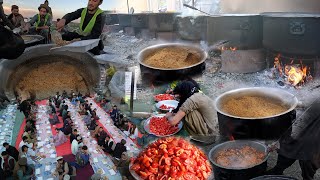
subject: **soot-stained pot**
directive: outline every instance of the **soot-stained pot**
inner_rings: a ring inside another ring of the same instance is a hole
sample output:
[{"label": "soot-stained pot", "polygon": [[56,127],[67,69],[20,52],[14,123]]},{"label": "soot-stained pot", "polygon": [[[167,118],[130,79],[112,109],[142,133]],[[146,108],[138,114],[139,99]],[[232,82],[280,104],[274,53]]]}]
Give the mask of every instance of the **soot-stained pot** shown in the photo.
[{"label": "soot-stained pot", "polygon": [[[222,94],[216,98],[215,103],[215,107],[217,111],[220,133],[225,136],[232,136],[236,139],[259,139],[263,140],[270,139],[278,139],[285,132],[290,128],[293,121],[296,117],[296,113],[295,109],[298,104],[298,99],[292,94],[288,92],[281,89],[261,87],[255,87],[253,88],[245,88],[233,90],[227,92]],[[231,98],[236,98],[245,96],[252,95],[262,96],[267,98],[272,99],[286,106],[287,110],[281,113],[277,114],[273,116],[257,118],[247,118],[235,116],[228,113],[223,110],[222,105],[225,101],[227,101]]]},{"label": "soot-stained pot", "polygon": [[268,175],[264,176],[260,176],[252,179],[250,180],[299,180],[297,179],[292,177],[277,175]]},{"label": "soot-stained pot", "polygon": [[149,13],[148,24],[148,29],[152,31],[163,32],[167,32],[174,31],[175,29],[175,24],[176,16],[180,14],[178,13],[151,13],[150,15]]},{"label": "soot-stained pot", "polygon": [[263,44],[265,48],[273,50],[282,53],[301,55],[320,55],[320,14],[294,13],[264,13],[260,15],[263,17]]},{"label": "soot-stained pot", "polygon": [[229,40],[229,46],[244,50],[247,49],[258,49],[262,47],[262,18],[257,14],[222,14],[217,16],[208,17],[207,22],[208,20],[207,33],[207,38],[209,43],[213,43],[220,40]]},{"label": "soot-stained pot", "polygon": [[[160,44],[152,46],[149,47],[142,50],[138,55],[138,59],[140,66],[142,74],[146,76],[152,76],[152,80],[167,81],[176,80],[187,76],[197,74],[202,72],[205,68],[205,61],[207,58],[207,52],[200,48],[192,45],[179,43],[167,43],[163,44]],[[152,53],[153,53],[165,47],[184,47],[196,52],[200,54],[200,58],[198,62],[198,63],[188,66],[189,67],[177,68],[169,69],[153,67],[148,65],[144,63],[145,58]]]},{"label": "soot-stained pot", "polygon": [[[213,168],[215,180],[247,180],[264,174],[267,168],[267,161],[268,157],[266,144],[265,146],[264,144],[257,142],[253,141],[241,140],[238,140],[234,141],[228,141],[221,144],[215,146],[210,150],[209,154],[209,158],[212,164],[213,164]],[[216,162],[216,159],[217,153],[226,149],[235,148],[240,148],[244,146],[248,146],[253,148],[261,152],[265,152],[266,155],[264,159],[261,163],[244,168],[238,168],[224,167],[220,165]]]},{"label": "soot-stained pot", "polygon": [[207,16],[182,16],[180,15],[176,17],[177,32],[181,39],[185,40],[196,41],[204,40],[206,39],[207,31],[206,33],[207,23]]},{"label": "soot-stained pot", "polygon": [[132,14],[117,14],[119,25],[123,27],[129,27],[131,26],[131,22]]}]

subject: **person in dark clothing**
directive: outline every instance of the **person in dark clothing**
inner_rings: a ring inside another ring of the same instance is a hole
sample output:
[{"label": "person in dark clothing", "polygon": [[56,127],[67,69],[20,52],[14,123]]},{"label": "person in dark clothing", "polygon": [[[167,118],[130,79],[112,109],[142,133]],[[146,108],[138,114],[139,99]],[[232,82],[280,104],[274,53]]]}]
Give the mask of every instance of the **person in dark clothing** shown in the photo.
[{"label": "person in dark clothing", "polygon": [[9,155],[6,151],[3,151],[1,154],[2,157],[0,157],[1,161],[0,162],[0,168],[3,169],[5,178],[8,178],[12,176],[13,175],[13,171],[15,166],[15,159]]},{"label": "person in dark clothing", "polygon": [[103,151],[109,153],[109,154],[113,152],[113,149],[112,148],[114,143],[110,138],[109,136],[106,136],[104,143],[102,147],[103,147]]},{"label": "person in dark clothing", "polygon": [[76,169],[71,166],[70,163],[66,162],[63,158],[63,157],[60,156],[56,158],[57,162],[56,169],[53,174],[56,176],[59,176],[59,179],[63,179],[65,175],[70,175],[75,176],[76,174]]},{"label": "person in dark clothing", "polygon": [[77,128],[76,130],[75,128],[70,136],[70,142],[71,144],[73,140],[77,138],[78,134]]},{"label": "person in dark clothing", "polygon": [[[103,12],[99,7],[103,2],[103,0],[99,0],[93,1],[94,0],[90,0],[88,1],[88,5],[86,8],[82,8],[75,11],[67,14],[57,23],[57,27],[58,31],[63,30],[64,26],[68,24],[72,21],[77,19],[80,18],[80,24],[78,32],[68,32],[62,35],[62,39],[67,41],[78,40],[98,39],[100,36],[102,32],[104,25],[104,17]],[[100,50],[103,50],[104,47],[102,42],[100,39],[99,46],[91,50],[91,51],[94,55],[100,54]]]},{"label": "person in dark clothing", "polygon": [[312,180],[318,168],[320,168],[320,143],[316,142],[320,137],[320,98],[317,98],[311,105],[307,110],[301,117],[295,120],[292,130],[287,131],[282,137],[277,144],[281,147],[271,146],[269,151],[276,150],[274,149],[278,148],[278,157],[276,166],[267,172],[267,174],[278,175],[283,174],[283,171],[292,165],[297,160],[299,160],[300,168],[301,166],[303,180]]},{"label": "person in dark clothing", "polygon": [[20,113],[21,112],[23,112],[26,118],[28,118],[29,114],[29,113],[31,109],[30,101],[28,100],[24,100],[24,102],[23,100],[19,106]]},{"label": "person in dark clothing", "polygon": [[4,15],[3,5],[2,7],[3,3],[3,0],[0,0],[0,19],[2,19],[4,26],[7,25],[12,31],[14,28],[14,27],[11,23],[7,18],[5,14]]},{"label": "person in dark clothing", "polygon": [[97,126],[96,119],[95,121],[92,117],[91,120],[89,127],[88,125],[88,129],[91,130],[95,130]]},{"label": "person in dark clothing", "polygon": [[175,94],[177,94],[179,92],[181,94],[179,98],[180,98],[180,100],[176,109],[175,109],[171,112],[177,113],[182,105],[188,98],[190,96],[189,91],[185,90],[187,89],[191,89],[189,88],[192,87],[192,93],[195,93],[200,91],[200,88],[198,83],[192,79],[191,78],[186,80],[185,80],[179,83],[175,88],[172,93]]},{"label": "person in dark clothing", "polygon": [[111,111],[110,116],[116,126],[120,125],[119,124],[119,121],[120,117],[119,119],[120,113],[119,109],[118,111],[116,104],[115,106],[114,104],[112,112]]},{"label": "person in dark clothing", "polygon": [[5,142],[4,144],[3,142],[3,147],[5,147],[7,153],[17,161],[18,161],[19,153],[19,151],[14,147]]},{"label": "person in dark clothing", "polygon": [[54,125],[60,123],[58,116],[55,112],[52,114],[53,118],[49,118],[49,121],[51,125]]},{"label": "person in dark clothing", "polygon": [[116,144],[113,154],[113,158],[114,157],[118,159],[120,159],[122,154],[122,153],[127,151],[126,146],[125,147],[126,142],[123,138],[121,141],[121,142]]},{"label": "person in dark clothing", "polygon": [[107,135],[107,134],[103,129],[101,126],[98,131],[98,132],[95,137],[97,138],[97,141],[99,146],[103,146],[105,139]]},{"label": "person in dark clothing", "polygon": [[67,118],[65,121],[64,119],[64,123],[62,128],[56,128],[59,130],[63,132],[64,132],[65,135],[70,135],[72,132],[72,123],[71,119]]},{"label": "person in dark clothing", "polygon": [[62,94],[63,99],[66,99],[68,96],[66,90],[64,90]]},{"label": "person in dark clothing", "polygon": [[56,109],[54,105],[50,102],[49,105],[51,109],[51,113],[56,113]]},{"label": "person in dark clothing", "polygon": [[33,34],[37,34],[41,35],[46,38],[48,38],[48,36],[50,33],[50,27],[52,24],[52,18],[50,14],[49,13],[49,8],[45,4],[41,4],[38,8],[39,12],[38,14],[34,15],[32,19],[27,23],[24,29],[27,33]]},{"label": "person in dark clothing", "polygon": [[66,112],[68,113],[63,113],[62,117],[63,119],[64,120],[70,118],[71,118],[71,112],[69,111]]},{"label": "person in dark clothing", "polygon": [[12,13],[8,16],[8,20],[9,19],[11,24],[16,28],[21,28],[23,29],[25,25],[24,18],[19,12],[19,7],[16,5],[12,5],[11,7],[11,11]]},{"label": "person in dark clothing", "polygon": [[91,112],[92,119],[93,117],[95,120],[99,120],[100,119],[97,115],[97,111],[96,113],[97,109],[96,108],[92,111]]}]

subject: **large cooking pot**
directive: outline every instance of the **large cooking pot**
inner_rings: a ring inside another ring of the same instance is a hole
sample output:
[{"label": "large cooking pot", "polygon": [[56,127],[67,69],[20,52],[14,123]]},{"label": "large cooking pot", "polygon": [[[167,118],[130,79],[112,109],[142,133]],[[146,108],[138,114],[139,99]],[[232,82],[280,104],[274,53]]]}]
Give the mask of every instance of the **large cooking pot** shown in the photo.
[{"label": "large cooking pot", "polygon": [[31,47],[26,49],[24,53],[18,58],[13,61],[11,60],[4,60],[0,62],[0,92],[4,92],[8,93],[8,98],[13,98],[15,89],[20,80],[29,72],[33,69],[41,65],[53,63],[57,62],[61,62],[75,66],[79,71],[80,76],[84,78],[86,83],[90,88],[90,92],[93,92],[93,87],[97,86],[99,82],[100,76],[99,66],[97,62],[90,53],[78,53],[67,51],[50,51],[51,47],[52,48],[56,46],[52,44],[47,44],[45,45],[40,45]]},{"label": "large cooking pot", "polygon": [[254,14],[223,14],[216,16],[208,17],[207,36],[208,42],[211,43],[221,40],[228,40],[230,41],[228,45],[231,47],[236,47],[239,49],[258,49],[262,47],[262,19],[260,15]]},{"label": "large cooking pot", "polygon": [[[205,61],[207,57],[207,52],[200,48],[189,44],[175,43],[168,43],[164,44],[160,44],[148,47],[142,50],[138,55],[138,59],[140,66],[142,74],[148,76],[152,76],[152,79],[157,80],[165,81],[176,80],[184,77],[187,75],[193,75],[199,73],[201,73],[205,68]],[[169,69],[152,67],[144,63],[145,58],[149,55],[165,47],[184,47],[197,52],[199,53],[201,58],[200,58],[199,62],[190,66],[182,68]]]},{"label": "large cooking pot", "polygon": [[174,31],[175,29],[174,23],[175,23],[176,16],[180,14],[178,13],[151,13],[150,15],[149,13],[148,24],[148,29],[152,31],[163,32]]},{"label": "large cooking pot", "polygon": [[[229,91],[223,94],[216,98],[215,103],[215,107],[217,111],[220,133],[225,136],[232,136],[236,139],[276,139],[280,137],[285,132],[290,128],[293,121],[296,117],[296,113],[295,109],[298,104],[298,99],[292,94],[286,91],[279,89],[273,88],[257,87],[252,88],[245,88]],[[245,96],[254,95],[266,97],[269,99],[272,99],[284,105],[289,109],[283,112],[273,116],[258,118],[250,118],[238,117],[230,114],[226,112],[222,109],[222,104],[231,98],[236,98]]]},{"label": "large cooking pot", "polygon": [[208,16],[186,16],[179,15],[176,19],[177,32],[180,38],[184,40],[196,41],[205,40],[207,32],[206,33],[207,25],[207,20]]},{"label": "large cooking pot", "polygon": [[[253,141],[237,140],[235,141],[231,141],[225,142],[214,147],[210,150],[209,154],[209,158],[213,165],[213,168],[215,180],[246,180],[263,175],[267,168],[267,160],[269,155],[266,153],[267,152],[267,148],[264,144],[257,142]],[[223,150],[233,148],[240,148],[244,146],[248,146],[253,148],[261,152],[265,152],[266,154],[266,156],[264,160],[259,164],[254,165],[250,167],[244,168],[236,168],[224,167],[216,163],[216,159],[217,153]]]},{"label": "large cooking pot", "polygon": [[283,53],[286,53],[300,55],[320,55],[320,14],[292,13],[262,13],[263,19],[263,44],[266,48]]},{"label": "large cooking pot", "polygon": [[137,14],[132,14],[131,19],[131,26],[135,28],[147,28],[148,26],[148,22],[149,14],[151,13],[135,13]]},{"label": "large cooking pot", "polygon": [[117,14],[119,25],[123,27],[129,27],[131,26],[131,22],[132,14]]},{"label": "large cooking pot", "polygon": [[266,176],[262,176],[251,179],[252,180],[299,180],[297,179],[292,177],[277,175],[264,175]]}]

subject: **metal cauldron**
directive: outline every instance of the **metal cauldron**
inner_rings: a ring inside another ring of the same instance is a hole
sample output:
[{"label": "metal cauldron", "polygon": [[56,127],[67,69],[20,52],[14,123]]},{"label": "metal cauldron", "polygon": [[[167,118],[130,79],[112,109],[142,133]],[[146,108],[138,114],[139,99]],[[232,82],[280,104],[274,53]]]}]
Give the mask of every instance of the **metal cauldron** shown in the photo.
[{"label": "metal cauldron", "polygon": [[[232,136],[236,139],[276,139],[278,138],[291,127],[292,122],[296,117],[296,113],[295,109],[298,104],[298,99],[292,94],[286,91],[279,89],[273,88],[257,87],[252,88],[245,88],[229,91],[219,96],[215,101],[215,107],[217,111],[219,124],[220,134],[227,136]],[[289,108],[285,111],[273,116],[257,118],[250,118],[238,117],[227,113],[223,111],[222,106],[223,103],[231,98],[235,98],[249,95],[255,95],[265,97],[272,99]]]},{"label": "metal cauldron", "polygon": [[220,15],[216,15],[208,18],[207,32],[208,34],[207,36],[209,44],[210,44],[219,40],[226,39],[230,41],[228,45],[231,47],[235,47],[238,49],[260,49],[262,46],[262,18],[257,14],[222,14]]},{"label": "metal cauldron", "polygon": [[253,179],[250,180],[298,180],[298,179],[291,177],[279,175],[266,175],[264,176],[257,177]]},{"label": "metal cauldron", "polygon": [[[160,44],[152,46],[149,47],[142,50],[138,55],[138,59],[140,66],[142,74],[148,76],[152,76],[153,78],[154,79],[164,81],[174,80],[182,78],[186,76],[187,75],[193,75],[199,73],[201,73],[205,68],[205,61],[207,58],[207,52],[200,48],[189,44],[175,43],[168,43],[164,44]],[[165,47],[182,47],[187,48],[200,54],[200,59],[198,63],[192,65],[187,67],[170,69],[160,68],[150,66],[144,63],[145,58],[152,53],[153,53]]]},{"label": "metal cauldron", "polygon": [[[215,180],[247,180],[264,174],[267,168],[267,160],[269,156],[267,153],[267,146],[261,143],[253,141],[239,140],[235,140],[237,141],[231,141],[225,142],[214,147],[210,150],[209,154],[209,158],[212,164],[213,164],[213,168]],[[244,146],[248,146],[253,148],[261,152],[265,152],[266,154],[265,159],[259,164],[254,165],[250,167],[244,168],[234,168],[224,167],[216,163],[216,157],[217,153],[223,150],[233,148],[240,148]]]},{"label": "metal cauldron", "polygon": [[263,43],[264,47],[278,52],[290,54],[301,55],[320,55],[320,37],[319,33],[320,29],[320,14],[296,13],[262,13],[263,21]]}]

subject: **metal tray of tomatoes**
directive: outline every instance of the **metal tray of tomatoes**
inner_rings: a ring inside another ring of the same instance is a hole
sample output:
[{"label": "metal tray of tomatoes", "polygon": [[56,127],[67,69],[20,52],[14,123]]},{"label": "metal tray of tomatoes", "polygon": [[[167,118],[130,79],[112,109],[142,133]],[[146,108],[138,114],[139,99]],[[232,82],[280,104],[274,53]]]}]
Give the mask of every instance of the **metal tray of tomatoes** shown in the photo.
[{"label": "metal tray of tomatoes", "polygon": [[133,164],[133,162],[130,162],[129,167],[129,171],[135,180],[143,180],[135,171],[131,169],[131,168]]},{"label": "metal tray of tomatoes", "polygon": [[177,131],[173,133],[165,135],[158,135],[151,132],[150,131],[150,122],[151,118],[156,117],[163,117],[166,115],[164,114],[157,114],[159,115],[154,115],[149,118],[146,121],[145,119],[144,126],[144,130],[149,134],[151,134],[158,137],[166,137],[171,136],[177,133],[181,130],[183,126],[183,122],[181,121],[179,122]]},{"label": "metal tray of tomatoes", "polygon": [[155,95],[154,98],[155,102],[157,102],[167,100],[174,100],[174,98],[175,100],[174,95],[168,94],[157,94],[159,95]]}]

